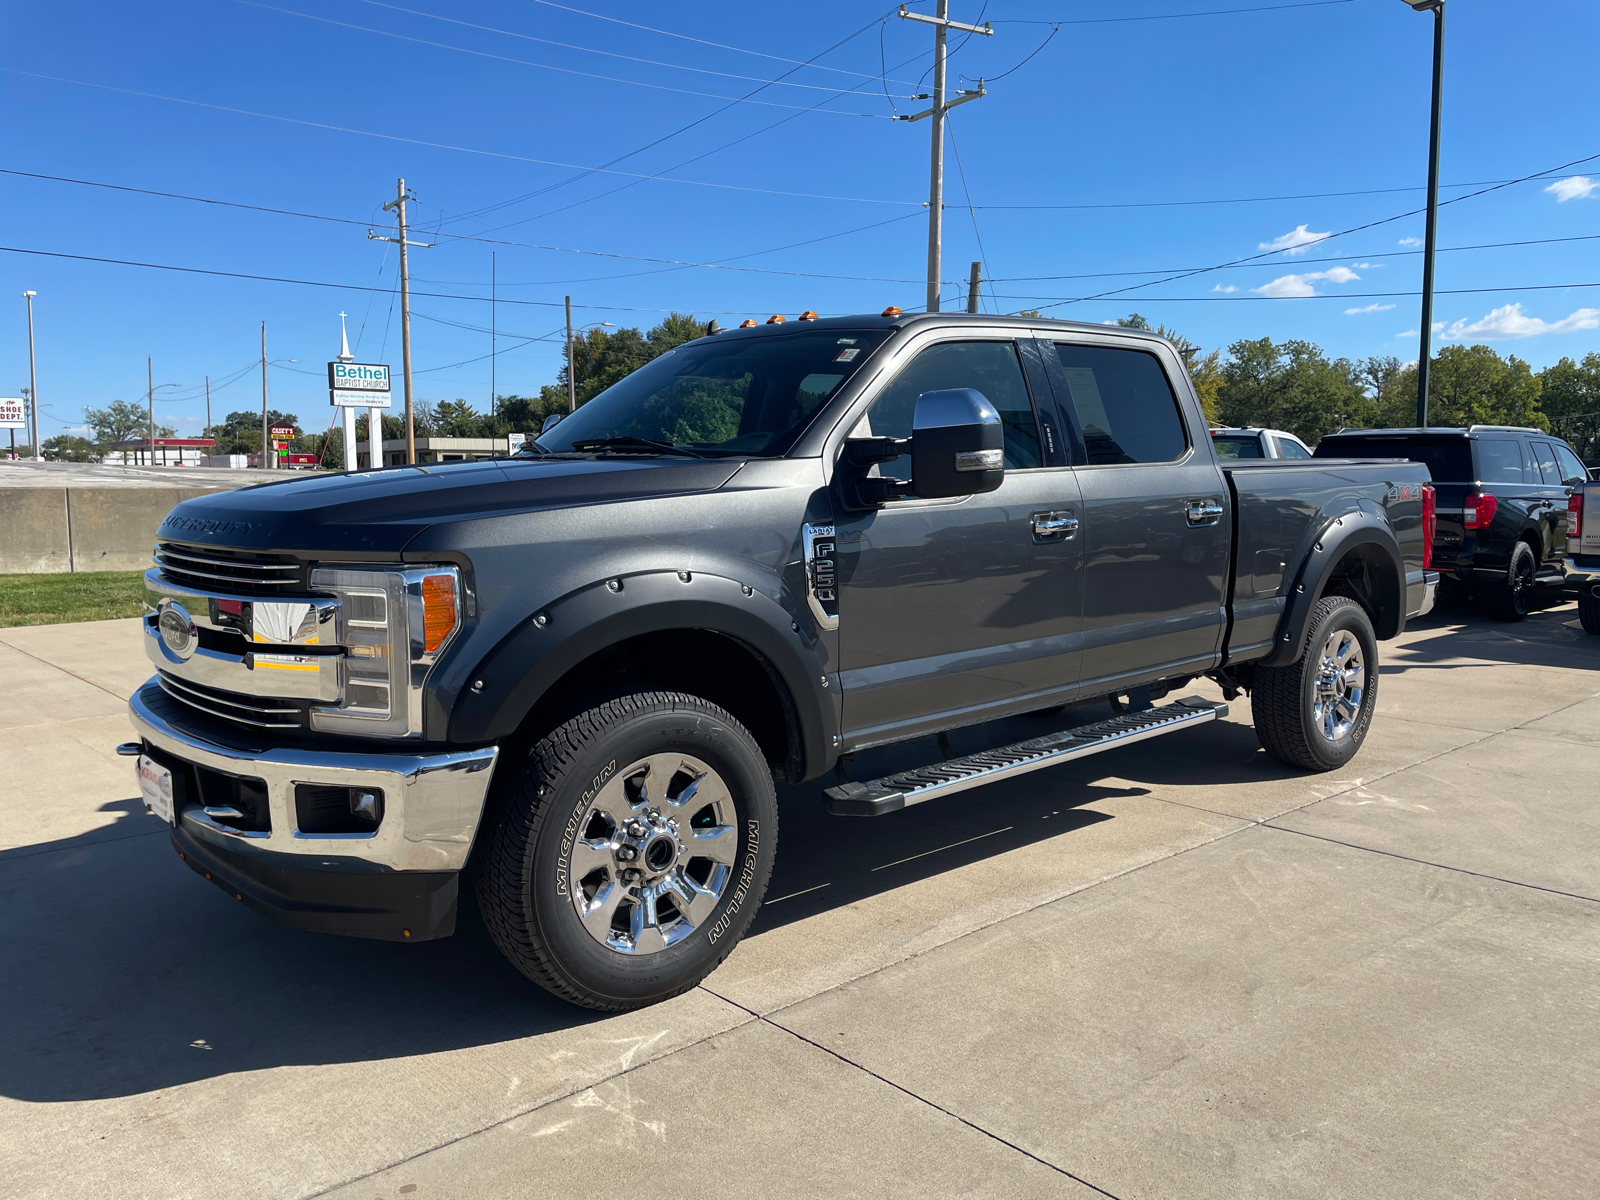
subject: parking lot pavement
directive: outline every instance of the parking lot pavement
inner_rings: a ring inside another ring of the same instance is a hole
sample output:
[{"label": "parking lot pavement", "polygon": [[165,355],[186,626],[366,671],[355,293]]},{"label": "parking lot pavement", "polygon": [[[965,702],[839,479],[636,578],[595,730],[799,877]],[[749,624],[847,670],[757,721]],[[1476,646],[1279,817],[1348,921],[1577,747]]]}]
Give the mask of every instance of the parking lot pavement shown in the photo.
[{"label": "parking lot pavement", "polygon": [[[826,817],[815,786],[783,789],[783,848],[756,930],[704,987],[645,1012],[603,1018],[555,1002],[502,963],[471,913],[454,939],[412,946],[319,937],[273,926],[191,875],[136,800],[132,769],[111,750],[129,735],[119,702],[144,675],[135,621],[0,631],[0,719],[13,753],[0,819],[0,1012],[0,1175],[10,1196],[576,1196],[647,1180],[655,1193],[809,1195],[1586,1197],[1600,1173],[1600,884],[1591,782],[1600,759],[1600,647],[1565,604],[1511,627],[1447,608],[1383,647],[1377,719],[1365,750],[1345,771],[1312,777],[1281,768],[1258,749],[1242,697],[1226,721],[867,822]],[[859,756],[861,775],[938,756],[932,742]],[[960,750],[1042,729],[1036,717],[958,735]]]}]

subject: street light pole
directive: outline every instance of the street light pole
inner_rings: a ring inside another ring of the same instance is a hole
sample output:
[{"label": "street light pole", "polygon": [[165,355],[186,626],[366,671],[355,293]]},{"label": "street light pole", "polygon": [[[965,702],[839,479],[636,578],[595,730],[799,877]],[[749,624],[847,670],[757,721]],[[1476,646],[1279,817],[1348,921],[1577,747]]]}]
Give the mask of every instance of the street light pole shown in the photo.
[{"label": "street light pole", "polygon": [[39,435],[39,416],[37,396],[32,300],[37,294],[32,289],[23,293],[27,303],[29,340],[30,376],[30,387],[29,392],[32,423],[32,443],[33,457],[35,461],[42,461],[42,452]]},{"label": "street light pole", "polygon": [[576,404],[575,389],[573,335],[570,294],[565,299],[566,325],[567,377],[567,385],[569,404],[569,415],[575,411]]},{"label": "street light pole", "polygon": [[1423,271],[1417,407],[1418,427],[1427,427],[1428,423],[1437,213],[1440,152],[1444,31],[1444,0],[1404,0],[1415,11],[1432,11],[1434,19],[1433,61],[1429,166]]}]

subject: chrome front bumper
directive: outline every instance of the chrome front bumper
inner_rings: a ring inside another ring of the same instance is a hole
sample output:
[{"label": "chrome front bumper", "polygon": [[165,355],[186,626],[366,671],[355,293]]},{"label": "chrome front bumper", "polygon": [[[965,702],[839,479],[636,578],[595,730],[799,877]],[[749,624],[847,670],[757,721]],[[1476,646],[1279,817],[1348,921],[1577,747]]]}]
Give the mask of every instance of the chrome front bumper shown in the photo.
[{"label": "chrome front bumper", "polygon": [[[178,817],[182,830],[194,838],[236,856],[304,855],[309,867],[315,859],[354,859],[396,871],[458,871],[465,865],[483,808],[498,752],[496,747],[441,753],[324,751],[299,747],[239,748],[179,728],[184,715],[152,678],[130,700],[130,718],[139,738],[174,758],[225,774],[263,780],[267,786],[271,832],[241,832],[209,819],[198,804],[186,803]],[[377,788],[384,792],[384,817],[372,833],[304,834],[296,830],[295,784]]]}]

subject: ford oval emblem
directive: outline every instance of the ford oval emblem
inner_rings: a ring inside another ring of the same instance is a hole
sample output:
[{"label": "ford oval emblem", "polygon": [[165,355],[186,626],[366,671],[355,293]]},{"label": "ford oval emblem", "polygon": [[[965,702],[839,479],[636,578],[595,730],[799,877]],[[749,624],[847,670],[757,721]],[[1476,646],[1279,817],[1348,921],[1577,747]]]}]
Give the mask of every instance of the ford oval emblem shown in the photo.
[{"label": "ford oval emblem", "polygon": [[186,661],[193,655],[198,643],[198,630],[187,611],[176,601],[168,598],[160,601],[157,607],[158,618],[157,623],[161,638],[168,650],[180,661]]}]

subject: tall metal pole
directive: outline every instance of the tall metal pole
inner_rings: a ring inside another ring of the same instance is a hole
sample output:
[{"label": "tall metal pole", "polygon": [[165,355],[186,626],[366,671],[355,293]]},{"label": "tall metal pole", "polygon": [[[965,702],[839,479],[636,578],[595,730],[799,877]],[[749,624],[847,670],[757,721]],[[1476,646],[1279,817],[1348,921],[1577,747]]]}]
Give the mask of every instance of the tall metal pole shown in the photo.
[{"label": "tall metal pole", "polygon": [[269,432],[268,413],[268,390],[265,321],[261,325],[261,371],[262,393],[262,469],[272,469],[274,465]]},{"label": "tall metal pole", "polygon": [[152,358],[147,355],[147,375],[148,427],[146,449],[148,455],[149,465],[154,466],[154,452],[155,430],[153,414],[153,371]]},{"label": "tall metal pole", "polygon": [[946,71],[948,0],[937,0],[935,36],[932,129],[926,307],[927,312],[938,312],[940,308],[942,241],[942,198]]},{"label": "tall metal pole", "polygon": [[1423,273],[1417,409],[1418,427],[1427,427],[1428,422],[1436,233],[1440,148],[1444,30],[1444,1],[1439,0],[1433,7],[1434,24],[1434,46],[1429,171]]},{"label": "tall metal pole", "polygon": [[496,320],[497,302],[496,252],[491,251],[491,407],[490,412],[491,420],[495,416],[497,400],[497,324]]},{"label": "tall metal pole", "polygon": [[981,262],[972,262],[970,266],[970,272],[967,311],[971,315],[979,312],[980,285],[981,279]]},{"label": "tall metal pole", "polygon": [[30,383],[29,397],[32,425],[32,442],[33,460],[42,462],[42,453],[39,424],[39,410],[37,396],[32,300],[36,295],[36,291],[28,290],[23,293],[27,303],[29,339]]},{"label": "tall metal pole", "polygon": [[566,323],[567,378],[569,405],[569,413],[574,412],[576,408],[574,362],[574,350],[570,294],[565,299]]},{"label": "tall metal pole", "polygon": [[205,436],[211,436],[212,419],[211,406],[211,400],[209,392],[209,377],[208,374],[205,378],[206,406],[206,425]]}]

